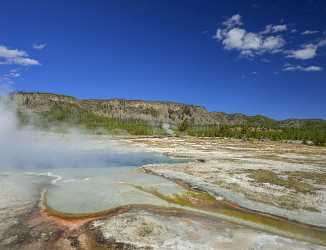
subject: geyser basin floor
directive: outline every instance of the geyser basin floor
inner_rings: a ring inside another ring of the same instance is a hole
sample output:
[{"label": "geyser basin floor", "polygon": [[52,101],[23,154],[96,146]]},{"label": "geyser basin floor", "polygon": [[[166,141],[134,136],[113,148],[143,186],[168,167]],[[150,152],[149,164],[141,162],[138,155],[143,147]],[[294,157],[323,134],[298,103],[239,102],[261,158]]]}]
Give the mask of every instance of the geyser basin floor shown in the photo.
[{"label": "geyser basin floor", "polygon": [[163,152],[176,157],[184,156],[195,159],[202,159],[202,162],[191,162],[175,166],[172,164],[147,166],[146,169],[156,174],[170,178],[180,180],[192,186],[199,187],[203,190],[224,198],[233,203],[252,210],[279,216],[304,223],[326,228],[326,147],[311,147],[303,145],[296,145],[274,142],[243,142],[239,140],[231,140],[200,138],[148,138],[129,140],[154,152]]},{"label": "geyser basin floor", "polygon": [[[47,198],[48,205],[63,213],[81,214],[88,213],[92,214],[109,208],[131,204],[143,204],[140,208],[145,209],[146,204],[165,207],[162,211],[172,209],[167,208],[179,203],[169,204],[167,199],[161,199],[166,196],[179,194],[185,190],[169,180],[145,174],[136,168],[145,164],[155,164],[146,168],[161,175],[168,170],[187,172],[185,166],[192,166],[189,170],[198,170],[200,175],[215,177],[214,165],[223,162],[223,158],[232,158],[226,162],[229,167],[235,166],[240,157],[245,158],[249,155],[253,158],[252,150],[249,145],[240,148],[241,152],[234,152],[236,145],[218,145],[209,140],[197,141],[193,139],[173,138],[160,139],[146,138],[132,141],[144,145],[143,142],[156,144],[156,146],[151,145],[147,148],[120,144],[122,140],[113,142],[106,137],[99,136],[91,139],[72,141],[63,136],[64,144],[61,139],[55,139],[56,143],[47,146],[45,151],[39,146],[35,152],[28,152],[28,156],[33,155],[25,160],[18,157],[14,164],[24,167],[21,171],[27,173],[27,178],[39,178],[43,180],[45,175],[53,176],[48,181],[53,183],[48,187]],[[187,156],[194,159],[202,159],[202,163],[196,162],[179,165],[170,164],[155,166],[159,163],[172,163],[177,162],[162,155],[163,151],[178,157]],[[31,233],[36,242],[41,242],[45,228],[39,224],[41,228]],[[68,239],[69,233],[65,233],[60,237],[70,244],[74,244],[75,240]],[[184,207],[189,211],[197,213],[202,207]],[[175,230],[167,239],[178,236],[180,230]],[[65,224],[59,224],[58,233],[65,229]],[[49,228],[49,238],[56,242],[51,230]],[[158,196],[148,191],[155,189],[161,194]],[[257,162],[249,158],[251,165],[260,166]],[[141,235],[150,233],[145,227],[145,231],[141,229]],[[316,164],[323,165],[322,160],[318,157]],[[23,249],[20,242],[15,248],[8,249]],[[43,221],[50,219],[44,212],[40,214],[44,214]],[[185,210],[180,210],[178,216],[188,212]],[[218,233],[208,230],[214,238]],[[234,215],[228,214],[236,219],[230,221],[240,222]],[[24,186],[24,183],[17,182],[16,184]],[[30,223],[28,225],[26,231],[29,232]],[[190,249],[195,247],[195,241],[193,247],[189,244]],[[217,175],[223,174],[222,169]],[[320,243],[320,241],[311,240],[316,243]],[[250,216],[257,216],[254,212]],[[68,219],[72,224],[74,220]],[[156,213],[161,213],[159,208]],[[211,214],[205,213],[211,218]],[[192,237],[198,237],[195,233]],[[151,152],[156,149],[157,153]],[[49,247],[43,249],[54,249]],[[264,220],[257,223],[264,223]],[[104,215],[103,219],[108,219]]]}]

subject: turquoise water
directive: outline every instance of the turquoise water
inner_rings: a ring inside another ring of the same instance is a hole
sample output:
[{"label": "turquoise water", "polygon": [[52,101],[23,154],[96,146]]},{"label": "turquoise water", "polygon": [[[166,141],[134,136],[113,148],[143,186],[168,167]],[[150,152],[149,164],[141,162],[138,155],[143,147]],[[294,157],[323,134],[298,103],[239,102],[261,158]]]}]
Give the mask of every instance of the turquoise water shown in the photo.
[{"label": "turquoise water", "polygon": [[74,213],[90,213],[128,204],[141,204],[166,205],[166,202],[162,201],[150,194],[140,191],[131,185],[138,185],[156,189],[166,194],[178,192],[182,189],[172,182],[156,176],[149,175],[139,171],[138,167],[148,164],[173,163],[185,161],[178,159],[172,159],[162,154],[147,151],[143,148],[105,136],[99,136],[83,135],[79,133],[62,134],[48,133],[43,133],[32,131],[20,131],[15,134],[17,139],[14,144],[6,146],[6,152],[1,152],[2,166],[2,173],[6,169],[10,171],[41,177],[50,177],[51,184],[47,193],[47,201],[49,206],[61,212]]},{"label": "turquoise water", "polygon": [[92,213],[125,205],[132,204],[143,204],[163,206],[170,206],[167,202],[160,199],[155,196],[137,189],[133,185],[141,186],[147,188],[155,189],[164,194],[173,194],[181,192],[183,189],[175,183],[160,177],[146,174],[137,167],[148,164],[173,163],[183,162],[186,160],[178,159],[172,159],[162,154],[142,151],[144,150],[132,146],[124,145],[116,145],[113,147],[111,143],[108,148],[104,147],[91,147],[95,144],[90,144],[87,150],[77,150],[67,151],[64,156],[65,161],[59,166],[57,161],[51,165],[53,160],[49,161],[49,168],[39,167],[28,169],[27,174],[52,177],[52,184],[47,191],[47,202],[48,206],[60,212],[67,213]]},{"label": "turquoise water", "polygon": [[142,172],[132,167],[112,167],[108,168],[100,168],[84,169],[81,171],[76,171],[76,169],[64,169],[55,171],[56,174],[65,177],[53,185],[48,191],[47,198],[48,206],[58,211],[68,213],[92,213],[120,206],[131,204],[145,204],[163,206],[168,206],[168,203],[152,195],[142,191],[131,185],[138,185],[147,188],[153,188],[165,194],[174,194],[182,191],[182,188],[174,183],[160,177],[149,175]]}]

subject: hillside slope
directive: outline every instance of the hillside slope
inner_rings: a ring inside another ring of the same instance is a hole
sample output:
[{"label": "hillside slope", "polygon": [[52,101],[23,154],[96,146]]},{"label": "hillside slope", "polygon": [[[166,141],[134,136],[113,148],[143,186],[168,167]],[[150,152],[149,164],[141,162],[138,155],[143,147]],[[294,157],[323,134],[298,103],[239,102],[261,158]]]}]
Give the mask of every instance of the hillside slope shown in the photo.
[{"label": "hillside slope", "polygon": [[209,112],[205,107],[171,102],[116,99],[97,100],[93,99],[85,99],[81,100],[74,97],[48,93],[34,93],[18,92],[11,95],[17,105],[18,112],[23,119],[27,113],[37,114],[43,126],[64,123],[75,125],[81,125],[87,128],[95,129],[102,128],[106,130],[121,129],[133,134],[155,134],[166,133],[172,129],[195,136],[215,136],[244,138],[268,138],[274,140],[311,140],[315,142],[314,144],[323,145],[326,140],[326,121],[319,119],[291,119],[279,121],[261,115],[249,116],[240,113],[230,114],[222,112]]},{"label": "hillside slope", "polygon": [[291,119],[282,121],[278,121],[261,115],[253,116],[248,116],[240,113],[230,114],[222,112],[210,112],[205,108],[201,106],[190,105],[172,102],[148,101],[139,100],[109,99],[104,100],[86,99],[82,100],[69,96],[47,93],[41,93],[35,92],[31,93],[23,92],[19,92],[12,94],[18,104],[19,110],[40,113],[48,111],[54,106],[58,105],[63,107],[74,106],[86,110],[103,117],[115,118],[123,120],[140,120],[148,122],[154,125],[162,123],[167,123],[173,125],[177,125],[186,120],[195,125],[210,125],[214,124],[231,125],[239,125],[246,124],[249,126],[264,126],[271,127],[275,126],[292,127],[314,126],[326,124],[326,120],[309,120]]}]

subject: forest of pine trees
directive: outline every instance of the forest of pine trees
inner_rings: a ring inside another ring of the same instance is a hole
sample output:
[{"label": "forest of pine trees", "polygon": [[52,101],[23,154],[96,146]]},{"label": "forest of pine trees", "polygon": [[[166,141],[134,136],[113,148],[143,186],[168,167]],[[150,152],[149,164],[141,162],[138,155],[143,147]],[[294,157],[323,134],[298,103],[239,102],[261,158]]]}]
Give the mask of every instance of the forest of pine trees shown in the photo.
[{"label": "forest of pine trees", "polygon": [[312,142],[314,145],[318,145],[322,146],[326,144],[326,127],[309,127],[309,126],[300,128],[286,127],[275,127],[271,128],[265,127],[250,127],[245,125],[239,126],[217,125],[208,125],[206,126],[190,126],[185,130],[187,134],[191,136],[204,137],[227,137],[231,138],[248,139],[268,139],[277,141],[278,140],[300,140],[304,143]]},{"label": "forest of pine trees", "polygon": [[[241,125],[193,125],[186,119],[176,127],[176,134],[183,134],[198,137],[221,137],[245,139],[257,139],[261,140],[268,139],[277,141],[292,140],[298,140],[308,144],[312,144],[320,146],[326,146],[326,122],[322,121],[306,121],[302,126],[297,127],[269,122],[263,125],[256,125],[256,121],[252,119],[245,124]],[[124,120],[113,118],[105,117],[98,115],[94,112],[82,109],[76,105],[65,105],[67,106],[55,105],[48,111],[37,114],[37,119],[33,119],[33,124],[43,128],[47,128],[65,125],[84,128],[93,131],[101,130],[105,133],[111,133],[115,130],[125,131],[132,135],[160,135],[164,134],[164,130],[158,126],[154,126],[144,121],[138,120]],[[24,113],[18,112],[18,116],[22,125],[27,124],[31,122],[30,117]]]}]

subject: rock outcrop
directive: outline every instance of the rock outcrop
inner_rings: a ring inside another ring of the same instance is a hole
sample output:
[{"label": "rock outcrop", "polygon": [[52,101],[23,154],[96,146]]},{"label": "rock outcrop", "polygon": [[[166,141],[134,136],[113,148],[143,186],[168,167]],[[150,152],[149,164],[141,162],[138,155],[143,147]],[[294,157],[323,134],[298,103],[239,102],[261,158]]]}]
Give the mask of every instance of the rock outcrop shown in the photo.
[{"label": "rock outcrop", "polygon": [[66,106],[71,105],[78,106],[79,108],[91,111],[101,116],[128,120],[128,119],[149,121],[151,124],[166,123],[174,125],[179,123],[186,119],[195,124],[213,124],[217,123],[212,114],[203,107],[193,105],[189,105],[171,102],[133,100],[115,99],[100,100],[90,99],[80,100],[70,96],[45,93],[32,93],[18,92],[12,95],[18,105],[19,110],[25,111],[36,112],[34,113],[49,111],[53,105],[57,105]]}]

